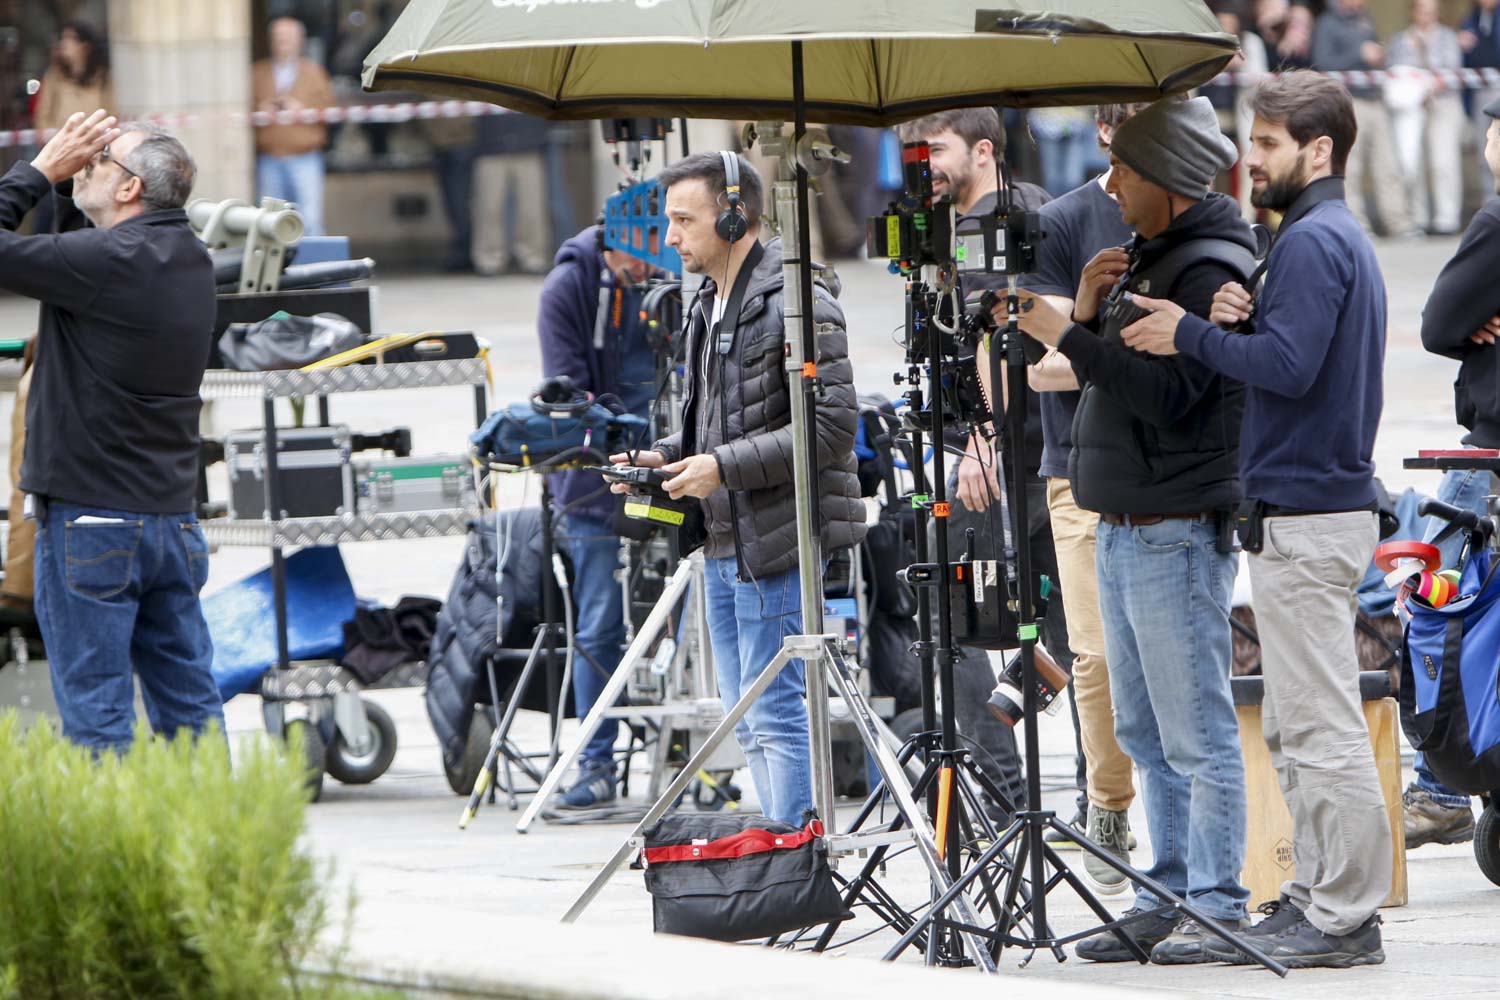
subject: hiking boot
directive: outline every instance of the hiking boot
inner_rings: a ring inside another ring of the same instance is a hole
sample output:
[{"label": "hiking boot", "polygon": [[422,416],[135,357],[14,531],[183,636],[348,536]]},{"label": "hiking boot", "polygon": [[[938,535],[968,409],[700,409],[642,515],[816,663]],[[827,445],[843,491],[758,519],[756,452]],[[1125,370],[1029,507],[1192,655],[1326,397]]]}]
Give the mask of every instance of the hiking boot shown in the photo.
[{"label": "hiking boot", "polygon": [[[1153,964],[1166,965],[1200,964],[1217,961],[1207,950],[1208,942],[1214,942],[1228,947],[1228,943],[1189,916],[1183,919],[1168,937],[1164,939],[1151,950],[1150,958]],[[1249,918],[1242,917],[1237,920],[1219,920],[1220,924],[1231,930],[1242,932],[1249,928]]]},{"label": "hiking boot", "polygon": [[1473,840],[1475,827],[1473,812],[1469,806],[1455,807],[1444,805],[1435,800],[1432,793],[1414,783],[1403,792],[1403,808],[1406,846],[1408,850],[1430,843],[1445,844],[1465,843]]},{"label": "hiking boot", "polygon": [[[1286,894],[1281,894],[1278,899],[1262,903],[1257,909],[1266,917],[1243,932],[1241,936],[1258,947],[1264,944],[1264,940],[1273,936],[1303,919],[1302,910],[1294,904]],[[1251,960],[1227,942],[1214,936],[1204,945],[1211,961],[1226,962],[1233,964],[1249,964]]]},{"label": "hiking boot", "polygon": [[[1348,968],[1364,965],[1382,964],[1385,959],[1382,947],[1379,915],[1373,915],[1358,927],[1344,935],[1326,934],[1314,926],[1297,907],[1289,905],[1285,908],[1295,911],[1295,918],[1277,933],[1269,935],[1253,935],[1250,942],[1266,955],[1291,969],[1308,968]],[[1214,947],[1209,950],[1216,960],[1237,964],[1251,964],[1251,960],[1237,951],[1231,956],[1222,955],[1222,947]]]},{"label": "hiking boot", "polygon": [[[1102,809],[1091,804],[1088,814],[1087,838],[1108,853],[1129,866],[1130,861],[1129,850],[1130,834],[1126,812]],[[1128,887],[1128,880],[1124,874],[1090,853],[1085,853],[1083,869],[1086,878],[1095,891],[1103,895],[1114,895],[1122,892]]]},{"label": "hiking boot", "polygon": [[[1078,846],[1075,840],[1068,834],[1053,828],[1044,835],[1044,842],[1056,850],[1079,850]],[[1067,824],[1070,828],[1081,832],[1085,830],[1087,823],[1087,816],[1084,809],[1079,808]]]},{"label": "hiking boot", "polygon": [[589,809],[613,802],[616,798],[616,780],[612,762],[604,764],[585,762],[581,767],[577,778],[557,803],[557,809]]},{"label": "hiking boot", "polygon": [[[1075,948],[1075,955],[1081,959],[1102,963],[1135,961],[1136,957],[1118,937],[1116,931],[1107,931],[1081,941]],[[1163,914],[1146,917],[1119,929],[1139,943],[1148,956],[1156,946],[1170,935],[1181,919],[1174,910]],[[1131,907],[1122,914],[1122,919],[1132,917],[1146,911],[1138,907]]]}]

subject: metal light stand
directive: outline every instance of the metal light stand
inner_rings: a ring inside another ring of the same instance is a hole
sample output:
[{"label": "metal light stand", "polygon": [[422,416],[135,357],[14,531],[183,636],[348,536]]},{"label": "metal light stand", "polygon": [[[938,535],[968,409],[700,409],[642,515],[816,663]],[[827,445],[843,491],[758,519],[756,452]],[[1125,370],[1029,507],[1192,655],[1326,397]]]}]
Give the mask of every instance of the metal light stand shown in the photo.
[{"label": "metal light stand", "polygon": [[[808,165],[829,162],[837,151],[806,130],[802,42],[791,43],[795,118],[794,133],[789,144],[768,127],[761,137],[763,150],[780,158],[774,196],[783,240],[784,314],[793,444],[794,483],[801,587],[802,635],[786,637],[782,648],[708,738],[563,917],[564,923],[574,922],[624,862],[641,850],[644,831],[664,815],[723,740],[792,659],[801,659],[805,664],[809,715],[809,741],[814,805],[825,825],[831,858],[865,848],[856,837],[835,836],[828,700],[829,685],[846,701],[851,719],[909,829],[910,836],[929,871],[935,891],[947,890],[953,881],[944,867],[929,818],[914,802],[901,762],[887,742],[888,731],[877,721],[843,658],[842,638],[822,634],[822,565],[819,520],[815,408],[819,390],[810,263]],[[967,898],[961,896],[949,902],[966,928],[963,932],[981,968],[994,972],[994,964],[978,936],[979,920]]]},{"label": "metal light stand", "polygon": [[[1034,654],[1037,637],[1029,544],[1024,528],[1028,521],[1025,462],[1020,452],[1024,438],[1027,387],[1025,373],[1027,363],[1018,324],[1019,306],[1015,276],[1008,280],[1007,322],[998,344],[991,343],[990,358],[991,385],[1005,385],[1008,395],[1002,451],[1007,477],[1004,483],[1016,531],[1012,563],[1015,567],[1014,596],[1022,663],[1027,792],[1027,807],[998,839],[899,940],[885,957],[894,958],[914,943],[938,917],[942,904],[957,898],[993,863],[1008,868],[1003,905],[991,939],[1003,945],[1029,949],[1046,948],[1062,959],[1061,945],[1112,930],[1142,964],[1150,960],[1144,949],[1120,928],[1174,910],[1195,920],[1210,932],[1226,940],[1263,967],[1284,977],[1288,969],[1160,884],[1111,855],[1042,807],[1041,794],[1037,683]],[[1087,852],[1165,902],[1127,919],[1115,920],[1098,899],[1043,838],[1052,829],[1065,834]],[[1084,931],[1060,937],[1049,932],[1046,914],[1047,894],[1065,881],[1103,923]],[[1015,846],[1014,864],[1004,865],[1005,852]],[[1022,919],[1028,920],[1033,933],[1017,933]],[[1023,882],[1030,884],[1030,900],[1023,896]]]}]

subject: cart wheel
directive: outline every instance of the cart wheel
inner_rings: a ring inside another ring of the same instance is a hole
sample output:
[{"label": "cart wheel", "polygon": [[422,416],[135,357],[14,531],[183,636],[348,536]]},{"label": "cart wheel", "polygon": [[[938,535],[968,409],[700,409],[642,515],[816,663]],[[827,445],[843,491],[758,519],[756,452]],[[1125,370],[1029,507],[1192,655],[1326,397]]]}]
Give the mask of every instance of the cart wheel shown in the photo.
[{"label": "cart wheel", "polygon": [[397,748],[397,737],[395,725],[389,714],[378,704],[362,698],[361,703],[369,723],[373,741],[368,751],[360,756],[352,753],[341,732],[335,732],[333,743],[328,747],[326,766],[327,773],[345,784],[367,784],[384,774],[392,762]]},{"label": "cart wheel", "polygon": [[295,751],[300,748],[302,761],[306,768],[304,783],[310,802],[317,802],[321,795],[326,755],[326,745],[316,725],[307,720],[297,719],[286,723],[284,731],[286,744]]},{"label": "cart wheel", "polygon": [[449,762],[446,754],[442,754],[445,777],[454,793],[460,796],[467,796],[471,794],[488,752],[494,729],[493,722],[481,707],[476,707],[472,715],[467,738],[461,759],[456,766]]},{"label": "cart wheel", "polygon": [[1500,885],[1500,807],[1500,798],[1492,798],[1489,803],[1481,812],[1476,824],[1474,839],[1474,849],[1478,865],[1484,875],[1494,884]]}]

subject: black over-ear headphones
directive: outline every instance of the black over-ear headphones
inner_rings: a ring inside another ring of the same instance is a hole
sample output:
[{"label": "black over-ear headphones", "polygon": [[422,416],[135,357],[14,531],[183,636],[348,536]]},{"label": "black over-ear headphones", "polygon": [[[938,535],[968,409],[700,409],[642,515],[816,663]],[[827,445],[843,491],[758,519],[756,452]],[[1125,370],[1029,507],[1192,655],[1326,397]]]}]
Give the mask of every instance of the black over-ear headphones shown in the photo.
[{"label": "black over-ear headphones", "polygon": [[748,219],[744,211],[740,195],[739,157],[736,153],[729,151],[721,151],[720,155],[723,161],[725,172],[725,209],[718,217],[715,224],[716,231],[720,238],[732,244],[746,236],[748,232]]},{"label": "black over-ear headphones", "polygon": [[563,375],[546,378],[530,396],[530,403],[535,412],[544,416],[575,417],[581,415],[593,404],[595,397],[590,393],[577,387],[572,377]]}]

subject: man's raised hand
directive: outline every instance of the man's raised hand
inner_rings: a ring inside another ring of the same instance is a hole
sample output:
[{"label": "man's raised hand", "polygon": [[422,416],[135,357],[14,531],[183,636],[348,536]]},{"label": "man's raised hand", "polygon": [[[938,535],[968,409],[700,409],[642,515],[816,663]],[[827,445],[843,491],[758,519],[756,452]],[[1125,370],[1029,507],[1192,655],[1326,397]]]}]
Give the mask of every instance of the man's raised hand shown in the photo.
[{"label": "man's raised hand", "polygon": [[84,168],[106,146],[120,135],[120,129],[116,128],[117,119],[101,108],[87,115],[82,112],[73,113],[31,162],[53,185],[72,177]]}]

